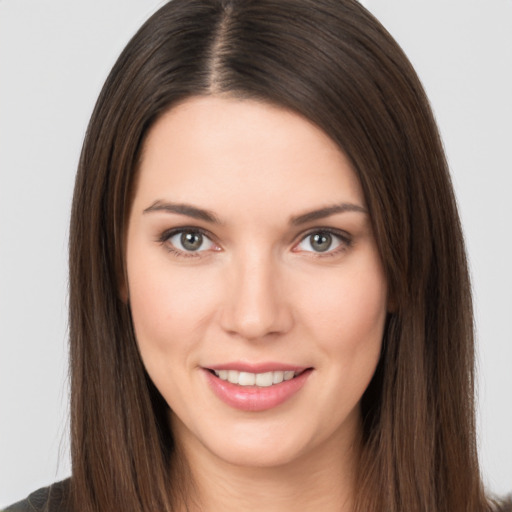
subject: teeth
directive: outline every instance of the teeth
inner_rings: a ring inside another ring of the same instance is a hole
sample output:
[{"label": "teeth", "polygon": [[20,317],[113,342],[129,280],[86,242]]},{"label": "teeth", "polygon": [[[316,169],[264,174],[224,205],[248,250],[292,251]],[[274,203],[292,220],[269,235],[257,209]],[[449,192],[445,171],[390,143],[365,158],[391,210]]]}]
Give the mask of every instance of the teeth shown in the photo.
[{"label": "teeth", "polygon": [[284,372],[282,371],[274,371],[276,372],[272,372],[273,376],[272,383],[275,384],[281,383],[284,379]]},{"label": "teeth", "polygon": [[296,371],[277,371],[261,373],[240,372],[235,370],[213,370],[216,376],[225,381],[242,386],[250,386],[267,387],[290,380],[296,376]]},{"label": "teeth", "polygon": [[[237,384],[238,384],[239,380],[239,376],[240,372],[233,370],[229,370],[228,373],[227,379],[230,383]],[[220,377],[220,373],[218,376]]]},{"label": "teeth", "polygon": [[244,386],[253,386],[255,383],[256,379],[256,375],[252,373],[244,372],[240,372],[239,377],[238,384]]},{"label": "teeth", "polygon": [[264,373],[256,374],[255,380],[255,384],[258,386],[263,387],[267,387],[272,385],[273,383],[273,372],[268,372]]}]

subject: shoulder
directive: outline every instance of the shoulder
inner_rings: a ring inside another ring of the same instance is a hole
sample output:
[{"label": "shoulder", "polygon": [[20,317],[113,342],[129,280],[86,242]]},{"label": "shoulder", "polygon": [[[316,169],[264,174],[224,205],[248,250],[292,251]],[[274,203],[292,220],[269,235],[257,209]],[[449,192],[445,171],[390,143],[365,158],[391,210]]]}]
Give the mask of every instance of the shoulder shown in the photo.
[{"label": "shoulder", "polygon": [[3,512],[72,512],[67,504],[68,500],[70,479],[55,483],[47,487],[38,490],[32,493],[24,500],[18,502],[6,508]]}]

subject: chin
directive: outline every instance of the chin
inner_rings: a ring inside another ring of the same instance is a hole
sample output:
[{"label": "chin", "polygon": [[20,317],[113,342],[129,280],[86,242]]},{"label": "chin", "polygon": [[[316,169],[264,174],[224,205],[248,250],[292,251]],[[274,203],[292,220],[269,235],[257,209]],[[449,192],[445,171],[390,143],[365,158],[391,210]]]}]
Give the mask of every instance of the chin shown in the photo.
[{"label": "chin", "polygon": [[219,459],[228,464],[237,466],[241,468],[267,469],[280,467],[295,463],[308,451],[304,443],[287,439],[277,438],[268,443],[252,442],[239,442],[231,440],[220,445],[212,446],[211,452]]}]

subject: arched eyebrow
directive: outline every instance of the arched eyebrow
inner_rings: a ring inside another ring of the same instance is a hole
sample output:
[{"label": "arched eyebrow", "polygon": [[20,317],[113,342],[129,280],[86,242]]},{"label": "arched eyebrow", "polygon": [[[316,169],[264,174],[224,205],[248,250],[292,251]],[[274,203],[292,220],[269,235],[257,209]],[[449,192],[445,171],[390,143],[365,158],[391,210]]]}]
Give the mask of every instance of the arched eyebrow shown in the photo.
[{"label": "arched eyebrow", "polygon": [[215,224],[222,224],[219,219],[212,211],[200,208],[184,203],[178,203],[166,202],[158,200],[143,211],[144,215],[146,213],[161,211],[183,215],[200,220]]},{"label": "arched eyebrow", "polygon": [[342,203],[310,211],[291,218],[290,223],[291,225],[296,226],[325,218],[338,213],[353,212],[357,212],[367,214],[368,212],[365,208],[359,205],[351,203]]},{"label": "arched eyebrow", "polygon": [[[189,204],[168,202],[158,200],[142,212],[146,213],[162,211],[172,213],[183,215],[196,219],[205,221],[214,224],[223,224],[213,211],[205,209],[199,208]],[[368,213],[366,209],[359,205],[351,203],[341,203],[310,211],[291,218],[289,223],[294,226],[300,225],[325,218],[338,213],[351,212]]]}]

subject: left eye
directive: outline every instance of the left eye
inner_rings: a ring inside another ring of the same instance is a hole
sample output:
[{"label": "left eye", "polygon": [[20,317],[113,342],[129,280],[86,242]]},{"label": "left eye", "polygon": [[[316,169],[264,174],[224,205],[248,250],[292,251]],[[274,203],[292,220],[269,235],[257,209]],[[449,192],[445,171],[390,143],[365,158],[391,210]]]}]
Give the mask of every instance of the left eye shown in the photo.
[{"label": "left eye", "polygon": [[328,231],[318,231],[309,234],[301,240],[301,242],[296,246],[298,250],[319,253],[324,253],[332,251],[347,243],[342,237]]},{"label": "left eye", "polygon": [[214,244],[207,236],[200,232],[196,231],[180,231],[169,237],[168,240],[174,247],[180,251],[187,252],[198,252],[208,250],[213,248]]}]

